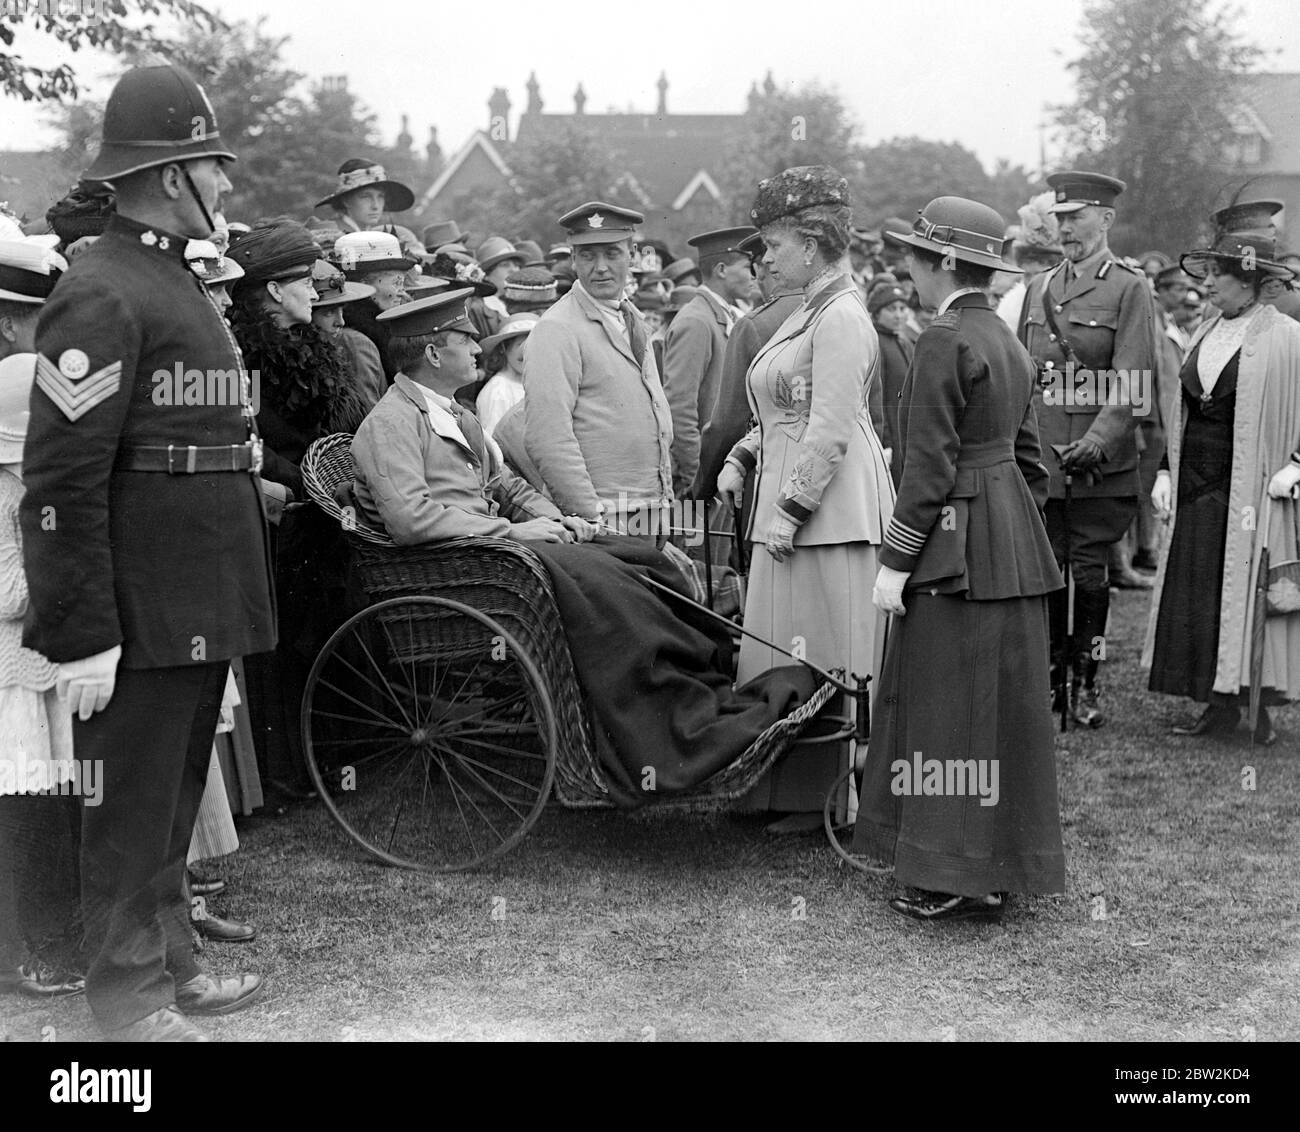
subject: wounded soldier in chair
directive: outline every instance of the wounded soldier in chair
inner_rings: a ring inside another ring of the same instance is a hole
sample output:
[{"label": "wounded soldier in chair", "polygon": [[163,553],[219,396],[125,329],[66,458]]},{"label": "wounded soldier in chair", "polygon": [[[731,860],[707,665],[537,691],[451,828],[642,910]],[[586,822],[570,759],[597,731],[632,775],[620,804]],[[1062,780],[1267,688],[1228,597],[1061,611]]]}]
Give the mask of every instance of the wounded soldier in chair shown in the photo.
[{"label": "wounded soldier in chair", "polygon": [[390,312],[393,334],[388,345],[389,359],[397,372],[392,385],[358,430],[351,447],[355,468],[354,492],[363,520],[386,531],[397,545],[408,546],[466,536],[490,536],[541,542],[587,542],[597,533],[596,525],[576,516],[568,516],[507,468],[497,444],[483,430],[474,415],[454,402],[455,391],[475,378],[475,359],[480,353],[474,325],[465,315],[465,291],[458,291],[399,307]]},{"label": "wounded soldier in chair", "polygon": [[600,532],[596,523],[562,513],[506,466],[494,441],[486,436],[472,413],[456,408],[451,395],[472,377],[478,348],[461,289],[384,312],[394,330],[388,349],[397,372],[394,383],[358,429],[352,443],[355,499],[362,519],[405,547],[469,536],[501,537],[528,542],[547,569],[572,658],[589,709],[600,762],[612,797],[627,806],[650,802],[641,783],[652,780],[660,797],[694,788],[738,759],[765,730],[811,696],[817,683],[806,668],[776,668],[735,690],[731,637],[705,611],[646,586],[646,577],[687,597],[682,577],[649,540]]}]

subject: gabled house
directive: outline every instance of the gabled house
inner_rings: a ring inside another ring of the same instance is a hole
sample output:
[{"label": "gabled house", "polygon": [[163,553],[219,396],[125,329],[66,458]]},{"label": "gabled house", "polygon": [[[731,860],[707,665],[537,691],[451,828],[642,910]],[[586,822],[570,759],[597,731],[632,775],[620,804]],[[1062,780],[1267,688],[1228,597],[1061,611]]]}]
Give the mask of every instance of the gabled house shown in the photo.
[{"label": "gabled house", "polygon": [[[572,113],[544,113],[536,75],[527,84],[528,102],[511,137],[508,94],[498,87],[489,100],[489,128],[475,132],[417,204],[422,217],[455,217],[465,203],[510,181],[509,161],[513,147],[559,137],[574,126],[593,132],[623,170],[616,184],[619,201],[646,213],[644,231],[680,244],[691,233],[727,223],[727,211],[720,187],[725,156],[745,125],[745,114],[675,114],[667,112],[667,76],[658,79],[658,105],[653,113],[619,112],[587,114],[585,90],[578,86]],[[759,95],[755,87],[750,96],[751,102]]]}]

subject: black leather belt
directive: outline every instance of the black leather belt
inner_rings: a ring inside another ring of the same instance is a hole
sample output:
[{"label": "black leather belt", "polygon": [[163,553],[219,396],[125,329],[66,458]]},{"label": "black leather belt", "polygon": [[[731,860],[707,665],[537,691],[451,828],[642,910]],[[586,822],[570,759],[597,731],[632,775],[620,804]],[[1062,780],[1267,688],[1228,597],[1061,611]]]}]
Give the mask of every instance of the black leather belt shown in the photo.
[{"label": "black leather belt", "polygon": [[206,446],[180,445],[127,447],[120,449],[114,466],[118,471],[159,472],[174,475],[221,472],[260,472],[262,465],[262,440],[256,438],[241,445]]}]

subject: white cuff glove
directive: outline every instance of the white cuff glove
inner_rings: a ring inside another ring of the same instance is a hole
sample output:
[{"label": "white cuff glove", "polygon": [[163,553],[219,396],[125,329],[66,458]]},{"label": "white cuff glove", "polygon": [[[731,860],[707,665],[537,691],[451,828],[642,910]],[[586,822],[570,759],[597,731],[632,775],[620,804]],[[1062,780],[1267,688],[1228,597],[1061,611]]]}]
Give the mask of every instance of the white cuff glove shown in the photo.
[{"label": "white cuff glove", "polygon": [[104,709],[110,701],[115,687],[116,671],[122,652],[120,645],[92,656],[60,664],[56,688],[59,697],[68,700],[70,707],[84,723],[95,713]]},{"label": "white cuff glove", "polygon": [[1300,465],[1290,461],[1274,474],[1269,483],[1268,488],[1269,496],[1276,499],[1290,498],[1300,498]]},{"label": "white cuff glove", "polygon": [[903,603],[903,592],[911,572],[898,571],[882,565],[878,571],[873,592],[873,601],[877,608],[884,613],[903,616],[907,613]]},{"label": "white cuff glove", "polygon": [[1153,508],[1159,518],[1163,521],[1168,519],[1171,512],[1172,502],[1172,482],[1171,473],[1166,470],[1159,470],[1150,495]]},{"label": "white cuff glove", "polygon": [[746,475],[742,467],[735,461],[728,459],[719,473],[717,483],[717,494],[724,504],[734,509],[741,507],[743,502],[743,491]]},{"label": "white cuff glove", "polygon": [[800,526],[777,508],[773,519],[769,525],[769,532],[766,545],[769,554],[779,562],[793,555],[794,551],[793,539]]}]

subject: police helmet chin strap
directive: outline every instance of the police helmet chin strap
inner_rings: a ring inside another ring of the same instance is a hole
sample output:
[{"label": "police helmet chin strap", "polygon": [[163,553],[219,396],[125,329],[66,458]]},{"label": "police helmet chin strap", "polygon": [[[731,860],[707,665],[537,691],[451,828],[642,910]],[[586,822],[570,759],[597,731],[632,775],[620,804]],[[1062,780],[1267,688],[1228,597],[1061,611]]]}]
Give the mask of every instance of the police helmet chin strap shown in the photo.
[{"label": "police helmet chin strap", "polygon": [[180,167],[186,183],[208,226],[208,235],[215,231],[216,227],[214,219],[204,203],[200,194],[190,174],[186,163],[181,163]]}]

